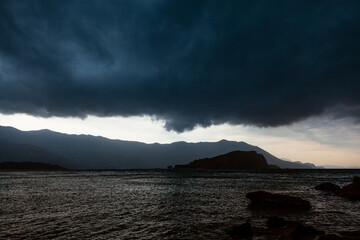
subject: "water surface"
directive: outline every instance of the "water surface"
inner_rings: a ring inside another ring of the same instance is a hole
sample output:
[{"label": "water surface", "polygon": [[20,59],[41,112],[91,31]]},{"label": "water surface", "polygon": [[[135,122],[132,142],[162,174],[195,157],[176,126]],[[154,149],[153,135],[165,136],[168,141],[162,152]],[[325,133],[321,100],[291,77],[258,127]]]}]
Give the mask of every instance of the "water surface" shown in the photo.
[{"label": "water surface", "polygon": [[[225,232],[231,225],[249,220],[253,225],[262,226],[269,215],[278,215],[312,225],[324,231],[357,230],[360,225],[360,202],[352,202],[327,193],[317,191],[312,188],[319,183],[329,181],[342,186],[350,183],[354,175],[360,175],[360,170],[309,170],[297,171],[293,170],[253,171],[178,171],[156,170],[134,170],[130,171],[80,171],[58,172],[0,172],[0,239],[122,239],[229,239]],[[249,202],[245,197],[246,192],[262,190],[299,196],[311,202],[313,209],[305,213],[273,212],[264,210],[254,211],[247,208]]]}]

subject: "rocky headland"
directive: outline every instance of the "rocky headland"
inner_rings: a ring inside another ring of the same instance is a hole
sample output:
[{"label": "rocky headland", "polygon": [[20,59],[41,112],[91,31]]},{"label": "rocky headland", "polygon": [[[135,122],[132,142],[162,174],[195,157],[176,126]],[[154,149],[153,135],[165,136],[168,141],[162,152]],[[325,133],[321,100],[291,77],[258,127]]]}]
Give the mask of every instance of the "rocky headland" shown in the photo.
[{"label": "rocky headland", "polygon": [[234,151],[229,153],[211,158],[207,158],[195,160],[185,165],[176,165],[174,169],[276,169],[280,168],[274,165],[269,165],[263,155],[258,153],[254,151]]}]

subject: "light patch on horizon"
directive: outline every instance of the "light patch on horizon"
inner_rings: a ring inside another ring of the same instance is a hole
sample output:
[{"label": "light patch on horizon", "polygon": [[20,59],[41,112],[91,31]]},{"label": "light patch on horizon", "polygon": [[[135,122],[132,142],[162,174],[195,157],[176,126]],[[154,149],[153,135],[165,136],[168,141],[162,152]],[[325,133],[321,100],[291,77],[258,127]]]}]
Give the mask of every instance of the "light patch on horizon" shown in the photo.
[{"label": "light patch on horizon", "polygon": [[62,118],[58,117],[44,118],[21,114],[6,115],[0,114],[0,125],[5,126],[11,126],[25,131],[30,130],[48,129],[59,132],[70,134],[87,134],[106,137],[108,138],[151,143],[157,142],[162,143],[170,143],[176,141],[199,142],[214,142],[223,139],[238,141],[243,141],[249,144],[257,146],[280,158],[289,159],[293,161],[309,162],[318,165],[334,165],[348,167],[355,166],[360,167],[360,125],[355,123],[352,119],[330,119],[325,117],[311,118],[307,120],[287,126],[267,128],[260,128],[252,126],[222,124],[206,128],[198,127],[192,131],[180,133],[172,131],[166,131],[163,127],[166,122],[159,120],[155,120],[149,116],[135,117],[102,117],[90,116],[84,120],[77,118]]}]

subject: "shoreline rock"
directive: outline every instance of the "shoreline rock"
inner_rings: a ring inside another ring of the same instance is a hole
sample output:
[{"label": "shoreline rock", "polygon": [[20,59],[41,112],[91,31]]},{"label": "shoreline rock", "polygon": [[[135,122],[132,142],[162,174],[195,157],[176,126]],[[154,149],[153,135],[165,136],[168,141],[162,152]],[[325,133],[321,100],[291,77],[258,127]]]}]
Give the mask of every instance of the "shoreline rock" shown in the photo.
[{"label": "shoreline rock", "polygon": [[231,238],[236,239],[253,239],[253,237],[264,239],[272,239],[305,240],[360,240],[360,231],[326,232],[319,230],[312,226],[307,225],[300,222],[287,220],[277,216],[272,216],[268,218],[266,226],[260,227],[256,226],[252,226],[250,222],[248,221],[242,224],[237,224],[225,231]]},{"label": "shoreline rock", "polygon": [[354,182],[341,188],[338,194],[338,196],[346,198],[352,200],[360,200],[360,177],[358,176],[354,176],[353,181]]},{"label": "shoreline rock", "polygon": [[337,192],[341,189],[340,186],[337,185],[330,182],[324,182],[326,183],[322,183],[316,186],[315,187],[316,190],[323,191],[333,192]]},{"label": "shoreline rock", "polygon": [[279,194],[275,194],[263,191],[258,191],[256,192],[251,192],[246,194],[246,197],[251,200],[251,204],[249,204],[253,207],[262,207],[287,209],[302,210],[310,210],[311,208],[310,202],[297,197],[286,195]]},{"label": "shoreline rock", "polygon": [[241,237],[243,239],[252,239],[253,234],[250,222],[248,221],[244,223],[239,225],[235,225],[228,230],[226,231],[229,236],[239,238],[237,237]]}]

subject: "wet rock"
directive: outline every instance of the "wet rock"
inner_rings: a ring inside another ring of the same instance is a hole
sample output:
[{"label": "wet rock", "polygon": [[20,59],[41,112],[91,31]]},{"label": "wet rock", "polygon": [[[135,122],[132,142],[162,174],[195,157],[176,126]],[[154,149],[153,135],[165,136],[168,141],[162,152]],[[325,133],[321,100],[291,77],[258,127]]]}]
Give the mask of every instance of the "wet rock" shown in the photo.
[{"label": "wet rock", "polygon": [[338,233],[343,237],[343,239],[352,240],[360,240],[360,230],[356,231],[342,231]]},{"label": "wet rock", "polygon": [[259,239],[271,239],[294,240],[360,240],[360,231],[343,231],[331,233],[325,233],[319,230],[312,226],[306,225],[300,222],[288,220],[275,216],[270,216],[267,221],[267,227],[261,227],[251,226],[249,222],[243,223],[245,224],[235,226],[226,232],[233,238],[236,239],[252,239],[252,237]]},{"label": "wet rock", "polygon": [[315,187],[316,190],[325,191],[327,191],[336,192],[340,190],[340,186],[334,184],[330,182],[326,182],[321,184],[320,184]]},{"label": "wet rock", "polygon": [[356,176],[353,179],[353,183],[350,184],[341,188],[338,194],[339,196],[353,200],[360,200],[360,177]]},{"label": "wet rock", "polygon": [[342,232],[334,233],[330,233],[323,235],[319,237],[319,240],[360,240],[360,231],[340,231]]},{"label": "wet rock", "polygon": [[303,225],[302,223],[294,221],[288,221],[282,218],[273,216],[268,218],[267,223],[268,229],[267,234],[267,238],[272,239],[300,239],[304,240],[308,239],[310,240],[315,239],[319,236],[323,234],[323,232],[319,231],[315,228],[311,226]]},{"label": "wet rock", "polygon": [[353,183],[358,184],[360,184],[360,177],[358,176],[354,176],[353,179]]},{"label": "wet rock", "polygon": [[319,235],[324,233],[320,231],[319,231],[315,228],[313,226],[309,226],[303,225],[299,223],[296,223],[292,232],[292,235],[293,239],[298,240],[296,239],[302,240],[309,239],[314,239]]},{"label": "wet rock", "polygon": [[236,225],[231,228],[227,231],[227,234],[232,237],[247,239],[252,239],[252,235],[253,235],[250,222],[247,221],[246,223],[240,225]]},{"label": "wet rock", "polygon": [[270,228],[279,228],[283,227],[287,225],[287,221],[282,218],[276,216],[272,216],[268,218],[267,222],[267,226]]},{"label": "wet rock", "polygon": [[251,192],[246,194],[246,197],[251,200],[251,206],[254,207],[263,207],[287,209],[302,210],[310,210],[311,208],[310,202],[297,197],[289,196],[290,195],[275,194],[263,191],[259,191],[255,192]]},{"label": "wet rock", "polygon": [[329,233],[331,234],[326,234],[319,237],[319,240],[341,240],[343,239],[339,234],[333,233]]}]

